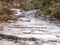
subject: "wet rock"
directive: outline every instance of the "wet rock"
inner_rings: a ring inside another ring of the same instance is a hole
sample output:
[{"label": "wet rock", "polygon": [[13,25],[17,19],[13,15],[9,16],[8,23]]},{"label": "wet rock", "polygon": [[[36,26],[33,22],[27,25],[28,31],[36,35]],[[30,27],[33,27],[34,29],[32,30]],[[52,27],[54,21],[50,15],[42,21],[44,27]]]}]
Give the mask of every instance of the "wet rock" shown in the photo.
[{"label": "wet rock", "polygon": [[7,23],[15,23],[17,21],[15,20],[8,20]]},{"label": "wet rock", "polygon": [[22,45],[31,45],[27,42],[23,42]]},{"label": "wet rock", "polygon": [[5,8],[1,10],[0,13],[0,21],[5,21],[12,20],[16,20],[22,17],[23,17],[25,16],[21,13],[23,12],[20,12],[20,9],[13,9],[9,10],[11,9],[5,9]]},{"label": "wet rock", "polygon": [[17,20],[17,19],[22,17],[20,16],[8,15],[5,14],[0,16],[0,21],[4,21],[13,20]]},{"label": "wet rock", "polygon": [[5,24],[1,22],[0,27],[0,31],[4,31],[3,30]]},{"label": "wet rock", "polygon": [[30,22],[30,20],[22,20],[22,19],[19,21],[26,22]]},{"label": "wet rock", "polygon": [[35,41],[34,45],[42,45],[42,42],[40,41]]}]

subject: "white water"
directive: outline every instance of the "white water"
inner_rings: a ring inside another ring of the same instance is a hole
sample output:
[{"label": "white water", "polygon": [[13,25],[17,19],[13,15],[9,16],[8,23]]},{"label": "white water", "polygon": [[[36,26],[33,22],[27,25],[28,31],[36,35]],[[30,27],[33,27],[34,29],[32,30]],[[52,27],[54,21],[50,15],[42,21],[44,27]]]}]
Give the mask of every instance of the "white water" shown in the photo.
[{"label": "white water", "polygon": [[[55,24],[51,23],[49,21],[45,21],[39,18],[35,18],[35,13],[36,13],[36,11],[39,11],[39,10],[30,10],[30,11],[23,12],[25,13],[25,17],[23,17],[17,20],[16,22],[13,22],[13,23],[5,23],[4,25],[5,25],[3,29],[3,31],[1,31],[0,33],[6,34],[6,35],[13,35],[13,36],[17,36],[17,37],[26,37],[27,38],[33,37],[38,39],[43,39],[43,40],[60,40],[60,27],[55,25]],[[19,15],[22,14],[19,10],[17,11],[18,14],[15,15]],[[58,35],[59,37],[57,37]],[[57,45],[57,43],[56,44]],[[20,13],[19,12],[20,12]],[[3,23],[2,23],[3,24]],[[49,44],[48,45],[49,45]]]}]

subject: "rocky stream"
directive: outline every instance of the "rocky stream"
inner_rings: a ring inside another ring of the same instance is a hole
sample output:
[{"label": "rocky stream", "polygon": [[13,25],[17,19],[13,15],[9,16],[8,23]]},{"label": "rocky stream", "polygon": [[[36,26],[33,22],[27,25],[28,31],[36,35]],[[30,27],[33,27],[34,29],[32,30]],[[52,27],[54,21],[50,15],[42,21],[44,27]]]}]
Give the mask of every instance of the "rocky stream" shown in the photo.
[{"label": "rocky stream", "polygon": [[0,45],[60,45],[60,22],[55,20],[52,21],[52,22],[47,19],[49,17],[44,18],[44,16],[38,17],[34,16],[37,15],[35,13],[40,10],[36,10],[22,11],[22,12],[18,9],[12,9],[16,11],[14,14],[15,15],[22,15],[25,17],[22,17],[17,20],[10,20],[6,22],[1,23],[0,26]]}]

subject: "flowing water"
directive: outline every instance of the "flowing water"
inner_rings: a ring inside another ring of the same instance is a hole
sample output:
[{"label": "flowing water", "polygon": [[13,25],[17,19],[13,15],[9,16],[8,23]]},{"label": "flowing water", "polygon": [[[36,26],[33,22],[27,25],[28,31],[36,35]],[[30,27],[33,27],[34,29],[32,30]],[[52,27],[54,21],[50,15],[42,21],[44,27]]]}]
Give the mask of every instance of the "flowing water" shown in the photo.
[{"label": "flowing water", "polygon": [[[36,10],[24,11],[20,12],[19,9],[15,9],[16,13],[13,15],[22,15],[25,17],[22,17],[17,20],[11,20],[6,23],[1,23],[0,25],[2,25],[3,29],[3,31],[0,31],[0,34],[10,35],[13,36],[25,38],[35,38],[38,40],[36,41],[31,41],[27,40],[23,41],[25,40],[19,41],[21,42],[16,44],[14,43],[12,42],[14,41],[8,41],[4,39],[5,40],[0,40],[0,42],[4,43],[1,45],[9,45],[7,44],[14,45],[23,45],[24,42],[25,45],[60,45],[60,24],[58,22],[60,21],[52,21],[52,22],[45,18],[41,17],[39,17],[39,18],[35,16],[36,14],[35,13],[40,10]],[[28,42],[30,44],[27,44]],[[14,9],[13,8],[13,10],[14,10]],[[46,20],[45,21],[45,19],[46,19]],[[7,43],[6,44],[6,42],[7,42]],[[26,43],[26,44],[25,44],[25,43]]]}]

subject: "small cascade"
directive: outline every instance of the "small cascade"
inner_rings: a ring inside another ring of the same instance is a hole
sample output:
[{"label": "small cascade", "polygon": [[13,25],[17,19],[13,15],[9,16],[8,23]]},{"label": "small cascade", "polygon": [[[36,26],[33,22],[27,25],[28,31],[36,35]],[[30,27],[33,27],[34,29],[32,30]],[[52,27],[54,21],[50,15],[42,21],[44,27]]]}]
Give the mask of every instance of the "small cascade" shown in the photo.
[{"label": "small cascade", "polygon": [[[14,36],[19,38],[22,38],[25,39],[25,41],[23,40],[22,41],[19,41],[23,43],[23,42],[27,42],[30,43],[30,45],[35,45],[35,43],[41,43],[41,45],[43,44],[44,45],[44,44],[47,45],[47,44],[50,45],[51,44],[51,45],[55,45],[56,42],[56,45],[59,43],[60,44],[60,27],[53,23],[50,23],[50,21],[49,20],[43,20],[42,17],[38,18],[35,17],[35,13],[40,10],[30,10],[30,11],[22,11],[22,12],[20,12],[20,9],[10,9],[14,11],[16,11],[14,12],[14,15],[20,15],[20,14],[23,15],[24,17],[22,17],[15,21],[15,22],[7,23],[4,25],[4,27],[3,27],[3,31],[0,31],[0,34],[4,34],[4,36],[7,35],[7,37],[12,36],[14,37]],[[35,41],[28,41],[29,38],[37,39]],[[10,20],[13,21],[13,20]],[[8,36],[8,35],[10,35]],[[26,41],[26,40],[28,40]],[[15,12],[16,12],[16,13]],[[32,43],[32,44],[31,44]],[[52,44],[51,43],[52,43]]]}]

